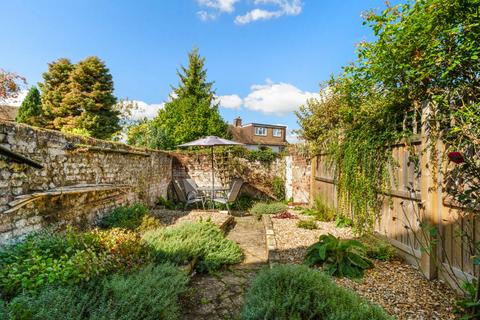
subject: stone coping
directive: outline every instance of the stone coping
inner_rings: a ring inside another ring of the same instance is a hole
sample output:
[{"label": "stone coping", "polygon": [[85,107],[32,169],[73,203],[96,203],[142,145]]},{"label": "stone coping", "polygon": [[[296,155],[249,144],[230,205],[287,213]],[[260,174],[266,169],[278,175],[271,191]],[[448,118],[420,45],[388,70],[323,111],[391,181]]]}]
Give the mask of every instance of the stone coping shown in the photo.
[{"label": "stone coping", "polygon": [[266,241],[266,245],[268,261],[270,267],[273,267],[274,265],[279,263],[279,259],[278,254],[276,241],[273,226],[270,215],[268,215],[264,214],[263,216],[262,214],[262,220],[264,225]]}]

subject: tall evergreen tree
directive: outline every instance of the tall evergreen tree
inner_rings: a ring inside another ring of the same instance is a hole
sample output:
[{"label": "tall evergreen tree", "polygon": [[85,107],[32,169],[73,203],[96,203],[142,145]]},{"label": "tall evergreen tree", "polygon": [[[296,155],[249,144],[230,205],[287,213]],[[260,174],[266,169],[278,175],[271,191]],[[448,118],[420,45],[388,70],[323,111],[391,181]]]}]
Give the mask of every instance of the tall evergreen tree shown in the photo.
[{"label": "tall evergreen tree", "polygon": [[37,126],[41,126],[42,122],[42,109],[40,93],[38,89],[34,86],[32,86],[29,91],[22,103],[19,109],[16,119],[17,122]]},{"label": "tall evergreen tree", "polygon": [[68,59],[60,59],[50,64],[48,72],[44,73],[44,82],[41,86],[42,92],[42,102],[48,116],[48,127],[62,131],[78,133],[102,139],[107,139],[120,129],[119,120],[119,112],[115,109],[116,99],[113,94],[113,80],[108,68],[98,57],[89,57],[73,66]]},{"label": "tall evergreen tree", "polygon": [[214,82],[207,82],[206,71],[204,67],[205,61],[199,54],[198,49],[194,49],[188,56],[189,60],[188,68],[181,66],[181,70],[176,72],[181,80],[177,88],[173,87],[172,101],[166,103],[164,108],[160,110],[153,124],[163,134],[168,136],[169,145],[161,146],[166,149],[171,148],[176,145],[197,139],[203,136],[212,135],[223,137],[229,136],[227,123],[222,119],[218,110],[218,103],[214,102],[215,91],[212,88]]},{"label": "tall evergreen tree", "polygon": [[60,130],[62,127],[62,122],[55,119],[61,119],[70,116],[62,110],[62,105],[64,98],[69,93],[69,80],[70,74],[75,67],[67,58],[62,58],[48,64],[48,71],[43,74],[44,83],[38,83],[41,91],[41,99],[43,111],[46,119],[45,127],[52,129]]}]

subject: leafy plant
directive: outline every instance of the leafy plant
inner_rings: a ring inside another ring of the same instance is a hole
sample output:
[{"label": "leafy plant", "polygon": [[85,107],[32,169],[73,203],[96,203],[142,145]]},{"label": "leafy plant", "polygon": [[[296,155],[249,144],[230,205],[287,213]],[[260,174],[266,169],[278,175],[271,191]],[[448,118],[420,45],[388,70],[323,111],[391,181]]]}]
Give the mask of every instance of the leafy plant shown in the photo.
[{"label": "leafy plant", "polygon": [[314,201],[314,204],[312,208],[306,209],[302,212],[302,214],[314,216],[316,220],[328,222],[334,220],[336,215],[336,211],[329,206],[325,204],[323,200],[319,197],[317,196]]},{"label": "leafy plant", "polygon": [[297,227],[305,229],[314,230],[312,229],[317,229],[317,228],[315,220],[309,219],[311,220],[299,220],[297,223]]},{"label": "leafy plant", "polygon": [[[123,206],[115,208],[110,214],[108,214],[102,218],[99,224],[101,228],[122,228],[130,230],[135,230],[143,225],[142,229],[148,224],[153,226],[155,218],[150,214],[150,210],[144,204],[140,203],[136,203],[130,206]],[[158,226],[162,226],[159,223]],[[151,217],[147,218],[144,217]]]},{"label": "leafy plant", "polygon": [[220,268],[225,265],[234,264],[241,262],[243,257],[240,247],[234,242],[226,238],[221,230],[215,225],[208,221],[195,223],[187,222],[179,225],[148,231],[143,236],[143,240],[156,251],[156,256],[158,261],[170,261],[179,265],[183,265],[196,262],[196,269],[201,272],[212,272]]},{"label": "leafy plant", "polygon": [[170,264],[163,264],[156,266],[150,265],[132,274],[122,275],[117,274],[83,286],[49,287],[35,295],[24,293],[13,299],[6,309],[7,319],[18,320],[106,319],[180,319],[180,297],[186,290],[188,279],[185,274]]},{"label": "leafy plant", "polygon": [[264,269],[257,275],[247,293],[241,316],[242,320],[258,319],[273,320],[291,320],[313,319],[332,320],[383,320],[392,319],[379,307],[368,302],[352,291],[337,285],[324,273],[299,265],[280,265],[270,269]]},{"label": "leafy plant", "polygon": [[177,205],[172,201],[168,199],[163,198],[165,197],[160,196],[157,201],[157,205],[163,207],[167,208],[168,209],[173,210],[177,209]]},{"label": "leafy plant", "polygon": [[373,264],[367,257],[366,247],[361,242],[354,240],[342,240],[330,234],[328,235],[321,235],[318,242],[310,246],[307,250],[305,258],[305,264],[309,266],[319,265],[328,274],[340,277],[358,278],[363,276],[364,269],[373,268]]},{"label": "leafy plant", "polygon": [[282,178],[277,176],[272,180],[272,184],[273,194],[278,201],[281,201],[285,199],[285,182]]},{"label": "leafy plant", "polygon": [[69,228],[66,232],[58,234],[50,232],[45,232],[27,237],[23,242],[5,247],[0,250],[0,293],[7,298],[12,298],[20,292],[35,292],[47,286],[55,284],[67,285],[87,282],[106,274],[134,269],[148,261],[150,256],[149,250],[140,240],[139,236],[135,233],[119,229],[104,231],[79,232]]},{"label": "leafy plant", "polygon": [[280,154],[273,151],[271,148],[261,146],[258,150],[248,151],[245,155],[245,157],[249,160],[254,162],[257,161],[265,165],[271,165],[274,161],[280,157]]},{"label": "leafy plant", "polygon": [[250,213],[258,219],[260,219],[263,214],[277,214],[285,212],[288,210],[288,206],[283,203],[279,202],[268,203],[262,202],[258,202],[251,208]]},{"label": "leafy plant", "polygon": [[396,257],[396,252],[394,248],[388,241],[388,240],[379,235],[373,234],[367,234],[357,239],[362,242],[365,246],[367,255],[370,258],[385,261],[390,261]]},{"label": "leafy plant", "polygon": [[234,203],[232,207],[237,210],[242,211],[246,211],[250,210],[253,205],[254,201],[254,200],[251,196],[247,195],[240,195]]},{"label": "leafy plant", "polygon": [[354,224],[353,223],[352,219],[349,218],[342,215],[339,215],[336,217],[335,224],[337,228],[343,228],[350,227]]}]

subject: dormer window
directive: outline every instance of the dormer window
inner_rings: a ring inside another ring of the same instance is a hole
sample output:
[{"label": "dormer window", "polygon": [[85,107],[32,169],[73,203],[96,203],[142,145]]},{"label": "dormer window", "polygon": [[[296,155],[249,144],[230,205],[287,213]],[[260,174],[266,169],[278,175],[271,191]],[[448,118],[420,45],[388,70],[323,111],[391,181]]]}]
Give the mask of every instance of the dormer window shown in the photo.
[{"label": "dormer window", "polygon": [[273,129],[273,136],[276,137],[282,137],[282,130],[280,129]]},{"label": "dormer window", "polygon": [[267,129],[264,127],[255,127],[255,135],[263,136],[267,136]]}]

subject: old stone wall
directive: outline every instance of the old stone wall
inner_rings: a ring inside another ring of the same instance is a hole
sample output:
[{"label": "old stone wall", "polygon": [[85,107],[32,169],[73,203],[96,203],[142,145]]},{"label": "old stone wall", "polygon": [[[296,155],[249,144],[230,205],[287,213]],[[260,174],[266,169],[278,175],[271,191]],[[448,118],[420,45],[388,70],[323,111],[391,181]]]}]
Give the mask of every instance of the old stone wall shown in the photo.
[{"label": "old stone wall", "polygon": [[[25,235],[48,226],[60,227],[70,224],[79,224],[92,223],[100,216],[117,206],[137,201],[142,201],[151,205],[161,196],[165,197],[172,175],[172,157],[164,152],[132,148],[123,144],[64,134],[56,131],[45,130],[9,122],[0,121],[0,244]],[[23,156],[42,166],[41,170],[27,163]]]}]

